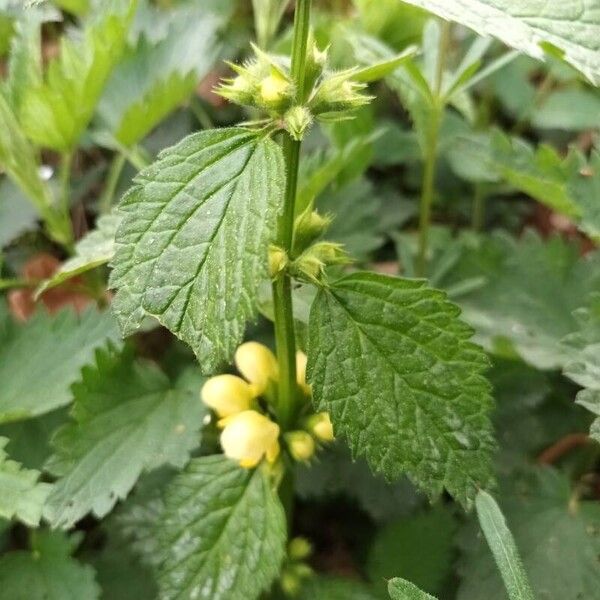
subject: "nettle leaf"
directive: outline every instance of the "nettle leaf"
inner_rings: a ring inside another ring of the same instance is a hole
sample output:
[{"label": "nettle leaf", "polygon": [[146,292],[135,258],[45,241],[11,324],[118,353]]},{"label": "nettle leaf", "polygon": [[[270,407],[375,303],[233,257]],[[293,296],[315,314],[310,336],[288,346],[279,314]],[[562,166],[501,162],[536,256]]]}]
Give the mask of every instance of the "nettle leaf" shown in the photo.
[{"label": "nettle leaf", "polygon": [[37,526],[40,520],[44,503],[51,489],[51,485],[37,481],[40,475],[38,471],[25,469],[18,463],[9,459],[4,449],[9,442],[8,438],[0,437],[0,488],[2,492],[0,496],[0,517],[7,519],[17,518],[29,526]]},{"label": "nettle leaf", "polygon": [[28,136],[35,144],[61,152],[71,151],[90,122],[107,79],[122,53],[128,29],[137,0],[112,0],[104,10],[102,18],[90,21],[79,38],[62,37],[59,56],[49,63],[43,81],[24,90],[19,115],[23,128]]},{"label": "nettle leaf", "polygon": [[[600,538],[598,527],[600,520],[600,506],[597,501],[577,499],[567,478],[556,470],[545,468],[529,472],[524,476],[514,474],[501,485],[499,501],[522,558],[524,568],[529,577],[535,599],[580,600],[595,597],[600,586],[600,571],[598,567],[598,556],[600,552]],[[507,594],[499,572],[483,538],[474,531],[466,532],[462,541],[463,555],[460,567],[462,581],[458,595],[458,600],[506,600]]]},{"label": "nettle leaf", "polygon": [[27,200],[22,193],[9,179],[4,178],[0,180],[0,247],[3,247],[26,231],[34,228],[37,220],[37,213],[31,204]]},{"label": "nettle leaf", "polygon": [[598,417],[591,426],[591,436],[600,443],[600,296],[595,295],[590,307],[575,311],[575,317],[579,323],[578,331],[566,337],[563,342],[569,351],[571,356],[563,371],[566,376],[586,389],[579,392],[576,399],[577,403],[586,408]]},{"label": "nettle leaf", "polygon": [[453,273],[456,278],[484,277],[486,284],[460,297],[460,303],[465,319],[477,330],[476,340],[494,353],[511,356],[516,353],[531,365],[541,369],[561,369],[570,358],[570,353],[561,342],[565,336],[577,330],[579,325],[572,313],[586,303],[592,293],[600,289],[600,255],[596,252],[580,258],[579,248],[558,237],[543,240],[535,233],[528,231],[518,240],[499,234],[475,244],[463,257]]},{"label": "nettle leaf", "polygon": [[435,600],[437,599],[421,590],[416,586],[410,582],[399,578],[394,578],[389,581],[388,587],[389,595],[392,600]]},{"label": "nettle leaf", "polygon": [[145,37],[140,37],[136,45],[126,52],[125,57],[115,69],[108,82],[99,105],[100,116],[118,141],[127,146],[138,142],[192,93],[197,82],[206,76],[217,60],[224,44],[219,30],[225,24],[229,11],[218,13],[210,7],[171,12],[164,37],[154,44]]},{"label": "nettle leaf", "polygon": [[78,377],[82,367],[92,362],[95,350],[105,345],[110,340],[120,344],[118,329],[110,313],[89,309],[79,317],[72,310],[65,310],[54,316],[50,316],[44,311],[39,311],[25,324],[17,324],[0,309],[0,423],[22,420],[49,412],[72,401],[69,387]]},{"label": "nettle leaf", "polygon": [[72,411],[73,421],[58,431],[52,442],[56,452],[50,459],[47,468],[59,477],[47,502],[44,515],[54,527],[69,527],[90,511],[100,518],[108,513],[119,499],[125,498],[143,471],[153,469],[165,464],[181,467],[188,461],[190,451],[200,444],[199,432],[205,412],[203,405],[197,400],[202,379],[191,374],[172,384],[164,374],[149,363],[135,362],[132,350],[121,353],[111,350],[97,352],[95,367],[84,368],[82,380],[73,386],[74,402]]},{"label": "nettle leaf", "polygon": [[76,276],[108,263],[114,257],[114,243],[116,231],[121,221],[120,215],[114,214],[100,216],[97,222],[96,229],[92,230],[75,245],[75,255],[64,262],[55,274],[41,285],[36,291],[38,295],[49,289],[53,288]]},{"label": "nettle leaf", "polygon": [[404,2],[426,9],[447,20],[455,21],[472,29],[481,35],[495,37],[512,47],[539,59],[544,59],[545,50],[558,49],[567,61],[580,71],[596,85],[600,85],[600,11],[594,2],[584,2],[550,3],[543,0],[524,0],[517,3],[504,0],[403,0]]},{"label": "nettle leaf", "polygon": [[195,598],[199,600],[253,600],[270,587],[279,570],[284,554],[287,528],[284,510],[266,469],[262,467],[252,470],[243,469],[223,456],[210,456],[193,460],[182,474],[178,475],[167,489],[165,515],[157,524],[157,533],[164,559],[159,575],[160,597],[165,600]]},{"label": "nettle leaf", "polygon": [[568,189],[570,179],[580,168],[578,157],[573,153],[565,161],[551,146],[541,146],[536,149],[522,139],[508,136],[499,130],[493,130],[488,133],[478,133],[458,137],[448,155],[455,172],[468,180],[493,182],[505,181],[515,188],[554,210],[576,219],[580,213]]},{"label": "nettle leaf", "polygon": [[243,337],[246,321],[256,314],[256,296],[261,280],[266,277],[267,248],[274,230],[284,183],[284,169],[281,149],[275,142],[256,133],[238,128],[198,132],[162,153],[154,164],[140,173],[119,207],[125,218],[117,231],[116,248],[110,287],[118,289],[112,307],[125,335],[135,332],[146,315],[151,315],[193,348],[205,372],[214,371],[222,361],[228,360]]},{"label": "nettle leaf", "polygon": [[492,484],[491,455],[494,444],[489,414],[491,407],[490,386],[483,375],[488,365],[484,351],[468,341],[473,332],[459,320],[460,309],[447,300],[444,293],[428,288],[423,280],[409,280],[368,273],[356,273],[340,279],[330,287],[320,291],[312,307],[309,325],[308,374],[318,409],[330,412],[336,433],[346,436],[354,455],[364,455],[373,469],[393,478],[404,472],[434,499],[446,489],[465,506],[470,506],[478,489]]},{"label": "nettle leaf", "polygon": [[71,557],[81,538],[78,534],[68,538],[62,532],[38,531],[32,537],[32,551],[15,551],[4,554],[0,559],[0,600],[96,600],[100,598],[101,591],[95,580],[94,570],[88,565],[83,565]]},{"label": "nettle leaf", "polygon": [[36,153],[17,122],[16,116],[0,89],[0,165],[8,175],[42,214],[45,209],[52,204],[52,197],[49,189],[42,180],[39,173],[39,167]]},{"label": "nettle leaf", "polygon": [[367,568],[370,580],[384,592],[388,580],[395,576],[407,579],[428,592],[441,593],[451,574],[454,557],[453,538],[457,528],[456,523],[450,512],[439,506],[432,510],[398,520],[379,530],[369,553]]}]

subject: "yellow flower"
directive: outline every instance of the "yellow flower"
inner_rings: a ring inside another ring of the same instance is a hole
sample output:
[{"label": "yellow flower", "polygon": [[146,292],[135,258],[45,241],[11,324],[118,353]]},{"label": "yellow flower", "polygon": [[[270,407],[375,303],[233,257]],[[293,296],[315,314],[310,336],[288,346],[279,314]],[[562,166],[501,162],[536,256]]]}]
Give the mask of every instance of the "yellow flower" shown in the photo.
[{"label": "yellow flower", "polygon": [[201,397],[203,402],[217,413],[220,418],[228,417],[237,413],[248,410],[257,394],[251,385],[239,377],[232,375],[225,374],[209,378],[204,385],[201,392]]},{"label": "yellow flower", "polygon": [[306,381],[306,374],[307,358],[306,354],[300,351],[297,351],[296,356],[296,360],[297,382],[302,391],[308,395],[311,395],[311,387]]},{"label": "yellow flower", "polygon": [[235,363],[238,370],[252,385],[257,396],[264,393],[268,386],[269,380],[277,380],[278,374],[278,367],[276,358],[269,348],[257,342],[248,342],[239,346],[235,354]]},{"label": "yellow flower", "polygon": [[268,106],[277,106],[288,101],[291,93],[291,86],[289,81],[278,73],[277,71],[273,70],[273,72],[268,76],[262,79],[260,83],[260,98],[263,103]]},{"label": "yellow flower", "polygon": [[313,437],[305,431],[293,431],[286,434],[285,436],[290,453],[295,460],[303,462],[307,462],[314,456],[316,448]]},{"label": "yellow flower", "polygon": [[264,415],[252,410],[247,410],[222,420],[224,427],[220,437],[221,445],[226,456],[239,462],[240,466],[247,468],[254,468],[265,457],[271,464],[275,461],[280,451],[278,439],[280,431],[279,426]]},{"label": "yellow flower", "polygon": [[319,440],[323,442],[330,442],[334,440],[334,434],[332,424],[328,412],[323,412],[313,415],[308,421],[308,427],[312,434]]}]

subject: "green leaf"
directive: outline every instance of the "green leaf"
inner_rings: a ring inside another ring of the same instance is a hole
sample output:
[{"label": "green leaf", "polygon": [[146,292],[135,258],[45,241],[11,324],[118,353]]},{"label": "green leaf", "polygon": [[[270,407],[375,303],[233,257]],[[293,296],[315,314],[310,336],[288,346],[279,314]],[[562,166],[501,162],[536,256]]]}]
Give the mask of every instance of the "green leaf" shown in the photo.
[{"label": "green leaf", "polygon": [[2,179],[0,182],[0,247],[3,247],[9,243],[27,230],[31,230],[35,226],[37,219],[37,213],[18,188],[9,179]]},{"label": "green leaf", "polygon": [[204,6],[200,8],[170,12],[165,35],[157,42],[153,43],[141,36],[136,46],[127,51],[125,57],[115,69],[108,82],[99,105],[99,114],[118,141],[127,146],[137,143],[191,94],[197,82],[206,76],[217,60],[222,49],[223,42],[219,33],[228,18],[228,10],[220,14]]},{"label": "green leaf", "polygon": [[432,510],[396,521],[379,530],[370,550],[367,567],[370,580],[384,592],[388,580],[395,576],[407,579],[426,591],[433,593],[441,593],[451,574],[453,559],[453,538],[456,528],[456,524],[451,514],[440,506]]},{"label": "green leaf", "polygon": [[334,500],[343,496],[351,499],[377,523],[386,522],[411,514],[420,503],[421,499],[410,482],[406,479],[390,484],[380,475],[374,476],[364,459],[353,460],[347,447],[340,441],[322,450],[319,456],[319,461],[314,461],[308,465],[297,464],[295,475],[295,491],[300,498],[311,500]]},{"label": "green leaf", "polygon": [[600,152],[593,151],[588,165],[581,167],[572,177],[569,183],[569,192],[573,201],[577,207],[578,215],[577,224],[579,228],[596,242],[600,243]]},{"label": "green leaf", "polygon": [[18,551],[6,553],[0,559],[0,600],[99,600],[101,591],[95,580],[95,573],[90,565],[83,565],[71,557],[81,536],[68,537],[60,532],[41,532],[34,533],[32,552]]},{"label": "green leaf", "polygon": [[434,499],[446,489],[465,506],[470,506],[479,487],[487,487],[492,481],[490,454],[494,447],[489,414],[491,408],[490,387],[483,375],[488,363],[484,352],[469,341],[472,331],[458,319],[460,310],[447,300],[443,293],[426,287],[425,281],[400,279],[369,273],[356,273],[343,278],[330,287],[320,291],[311,310],[309,326],[308,373],[317,407],[330,413],[336,433],[346,436],[354,455],[364,455],[372,468],[392,479],[404,472]]},{"label": "green leaf", "polygon": [[556,90],[532,113],[532,123],[535,127],[543,129],[575,131],[583,131],[597,128],[600,120],[598,116],[600,112],[600,95],[596,92],[582,88],[569,88]]},{"label": "green leaf", "polygon": [[243,336],[246,321],[256,315],[256,294],[262,278],[266,277],[267,247],[272,236],[284,184],[284,169],[281,150],[273,141],[246,130],[234,128],[196,133],[160,155],[158,161],[140,173],[119,208],[125,216],[116,236],[116,251],[110,285],[118,290],[112,306],[125,335],[135,332],[146,315],[151,315],[193,348],[205,372],[214,371],[221,362],[229,359]]},{"label": "green leaf", "polygon": [[0,90],[0,165],[38,210],[43,215],[53,202],[50,190],[40,177],[37,157],[33,148],[28,141],[18,123],[16,117],[4,96]]},{"label": "green leaf", "polygon": [[398,69],[404,62],[417,53],[418,48],[415,46],[410,46],[400,53],[393,57],[377,61],[367,66],[360,68],[352,78],[355,81],[368,83],[383,79]]},{"label": "green leaf", "polygon": [[136,4],[135,0],[114,0],[105,7],[102,18],[91,20],[79,39],[62,37],[59,56],[51,61],[47,68],[43,81],[24,90],[19,115],[24,131],[35,144],[65,153],[72,151],[91,119],[107,79],[122,53],[128,29]]},{"label": "green leaf", "polygon": [[199,434],[205,410],[198,398],[201,382],[198,377],[188,376],[173,385],[162,372],[150,364],[135,361],[132,352],[98,351],[95,366],[84,368],[82,380],[73,386],[74,402],[72,413],[73,421],[59,430],[52,441],[56,452],[46,467],[59,477],[47,502],[44,515],[54,527],[69,527],[90,511],[99,518],[110,512],[118,500],[125,498],[143,471],[154,469],[167,463],[182,468],[188,460],[190,451],[199,445]]},{"label": "green leaf", "polygon": [[38,481],[40,475],[38,471],[25,469],[18,463],[9,459],[4,449],[9,442],[8,438],[0,437],[0,488],[2,492],[0,496],[0,517],[7,519],[17,518],[29,526],[38,526],[42,513],[42,508],[50,491],[52,486]]},{"label": "green leaf", "polygon": [[591,411],[597,417],[591,427],[591,436],[600,443],[600,295],[595,295],[589,307],[575,311],[575,317],[579,324],[578,330],[565,338],[563,342],[570,354],[570,359],[566,364],[563,371],[566,376],[586,389],[579,392],[576,399],[577,403]]},{"label": "green leaf", "polygon": [[105,345],[108,340],[118,341],[118,332],[110,313],[88,310],[80,318],[70,310],[65,310],[53,317],[41,310],[25,324],[18,325],[0,309],[0,416],[0,423],[22,420],[49,412],[72,401],[69,387],[78,377],[81,368],[93,360],[95,350]]},{"label": "green leaf", "polygon": [[504,517],[499,507],[493,497],[485,491],[480,491],[476,499],[476,506],[480,525],[500,572],[510,600],[534,600],[533,593],[513,537],[507,525]]},{"label": "green leaf", "polygon": [[271,585],[278,573],[284,554],[287,527],[283,508],[266,469],[246,470],[222,456],[211,456],[193,460],[182,474],[177,477],[167,489],[166,510],[162,520],[157,525],[157,533],[164,559],[159,575],[160,597],[165,600],[195,598],[199,600],[254,600]]},{"label": "green leaf", "polygon": [[556,236],[544,241],[535,233],[528,231],[518,241],[506,235],[498,234],[489,239],[474,243],[453,272],[454,277],[460,280],[473,277],[484,277],[486,284],[460,297],[460,303],[465,318],[477,331],[476,339],[491,351],[506,356],[517,354],[531,365],[541,369],[561,369],[569,358],[569,351],[560,343],[564,337],[578,329],[578,324],[572,313],[587,303],[591,293],[600,289],[600,254],[596,252],[582,258],[578,247]]},{"label": "green leaf", "polygon": [[[565,476],[550,468],[530,470],[524,477],[513,472],[501,486],[499,500],[522,558],[524,568],[529,577],[535,598],[553,600],[581,600],[595,597],[600,586],[600,572],[597,561],[600,550],[600,537],[597,532],[600,519],[600,506],[596,500],[587,501],[579,499]],[[460,568],[462,581],[457,600],[506,600],[507,596],[505,588],[495,563],[482,538],[475,530],[465,534],[462,544],[464,555]]]},{"label": "green leaf", "polygon": [[121,221],[121,217],[117,214],[103,215],[98,219],[96,228],[90,232],[75,245],[75,252],[74,256],[65,261],[52,277],[41,284],[36,291],[38,295],[61,284],[70,279],[95,268],[108,263],[114,257],[114,243],[116,231]]},{"label": "green leaf", "polygon": [[569,192],[569,182],[574,172],[579,170],[580,162],[576,154],[571,154],[565,161],[551,146],[541,146],[536,149],[521,139],[507,136],[498,129],[491,132],[458,137],[452,147],[448,155],[455,172],[469,180],[494,182],[505,181],[513,187],[554,210],[573,218],[579,217],[579,209]]},{"label": "green leaf", "polygon": [[388,585],[388,591],[392,600],[437,600],[434,597],[424,592],[412,583],[399,578],[393,578]]},{"label": "green leaf", "polygon": [[350,579],[345,579],[328,576],[317,576],[311,578],[304,584],[298,597],[298,600],[377,600],[381,597],[361,581],[357,581]]},{"label": "green leaf", "polygon": [[481,35],[496,37],[508,45],[539,59],[544,59],[544,48],[551,46],[558,48],[569,63],[579,70],[596,85],[600,85],[600,15],[594,3],[571,2],[564,4],[541,2],[537,0],[526,0],[516,3],[507,2],[503,0],[402,0],[405,2],[425,9],[447,20],[455,21],[472,29]]}]

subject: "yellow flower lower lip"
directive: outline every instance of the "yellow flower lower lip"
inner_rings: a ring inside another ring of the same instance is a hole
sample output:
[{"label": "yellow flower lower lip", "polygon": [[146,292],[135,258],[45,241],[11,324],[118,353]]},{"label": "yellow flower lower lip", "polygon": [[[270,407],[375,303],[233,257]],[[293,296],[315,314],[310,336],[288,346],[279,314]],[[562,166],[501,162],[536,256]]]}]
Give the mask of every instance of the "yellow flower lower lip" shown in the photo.
[{"label": "yellow flower lower lip", "polygon": [[278,367],[276,358],[269,348],[257,342],[248,342],[239,346],[235,354],[235,365],[238,370],[254,387],[257,395],[262,394],[267,388],[269,381],[276,381],[278,377]]},{"label": "yellow flower lower lip", "polygon": [[270,463],[275,461],[280,451],[278,439],[280,432],[279,426],[264,415],[252,410],[247,410],[222,420],[224,427],[220,437],[221,445],[226,456],[239,462],[240,466],[247,468],[254,468],[265,457]]},{"label": "yellow flower lower lip", "polygon": [[215,411],[219,417],[226,417],[249,409],[256,395],[256,390],[245,381],[239,377],[225,374],[216,376],[207,380],[202,389],[201,394],[202,401],[209,407]]}]

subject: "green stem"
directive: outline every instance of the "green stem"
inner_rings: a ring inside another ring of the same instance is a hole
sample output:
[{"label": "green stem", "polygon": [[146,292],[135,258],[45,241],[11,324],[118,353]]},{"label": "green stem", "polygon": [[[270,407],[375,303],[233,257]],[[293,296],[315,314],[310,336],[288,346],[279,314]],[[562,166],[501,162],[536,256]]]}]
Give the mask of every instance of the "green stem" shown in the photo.
[{"label": "green stem", "polygon": [[59,183],[60,193],[58,206],[51,211],[48,223],[48,228],[51,233],[53,238],[61,243],[65,249],[72,253],[74,242],[74,237],[72,223],[70,214],[71,192],[71,176],[73,156],[73,152],[66,152],[61,155],[61,159],[59,173]]},{"label": "green stem", "polygon": [[[281,427],[285,430],[292,426],[297,408],[296,351],[292,294],[292,282],[288,273],[284,272],[277,277],[273,283],[273,296],[276,346],[279,369],[279,384],[278,417]],[[301,143],[292,139],[288,134],[284,133],[283,148],[287,177],[283,211],[278,224],[277,243],[290,257],[293,251],[296,202]],[[298,0],[295,15],[291,73],[297,89],[299,103],[305,98],[305,70],[310,21],[311,0]]]},{"label": "green stem", "polygon": [[422,192],[420,206],[419,235],[419,244],[416,268],[416,274],[420,277],[425,277],[427,272],[427,259],[432,207],[435,191],[435,180],[440,128],[444,113],[445,107],[442,91],[446,57],[451,39],[451,23],[445,20],[442,25],[438,58],[436,68],[435,79],[433,83],[433,99],[431,109],[431,116],[426,134],[425,165],[422,184]]},{"label": "green stem", "polygon": [[114,198],[118,182],[126,161],[126,157],[122,154],[118,153],[114,157],[111,163],[108,173],[106,184],[99,202],[99,210],[102,215],[110,212]]}]

